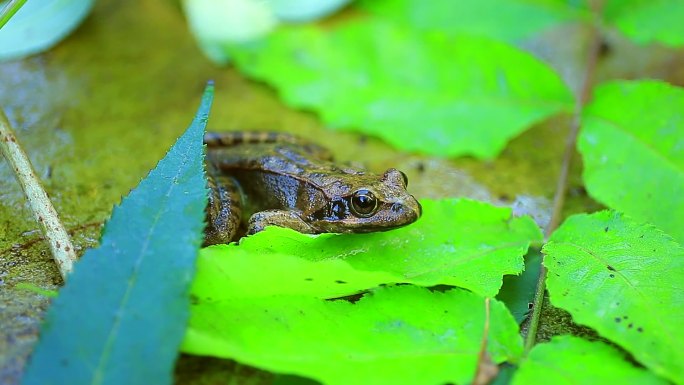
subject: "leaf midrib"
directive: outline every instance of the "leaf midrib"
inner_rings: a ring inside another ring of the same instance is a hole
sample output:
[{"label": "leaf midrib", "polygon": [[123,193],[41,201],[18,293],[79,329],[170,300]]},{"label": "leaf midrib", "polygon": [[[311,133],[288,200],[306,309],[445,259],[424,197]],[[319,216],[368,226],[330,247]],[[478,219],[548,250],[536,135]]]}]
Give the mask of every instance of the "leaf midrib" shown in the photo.
[{"label": "leaf midrib", "polygon": [[[166,211],[165,209],[171,193],[177,185],[176,183],[170,183],[169,187],[164,196],[164,205],[158,205],[159,209],[155,215],[151,225],[146,235],[145,240],[135,261],[133,271],[130,277],[124,294],[121,299],[118,309],[125,309],[129,301],[132,290],[138,280],[139,270],[153,235],[155,232],[160,219]],[[93,379],[91,383],[95,385],[102,384],[105,378],[106,373],[105,366],[108,362],[111,351],[123,318],[123,312],[116,311],[114,323],[110,331],[105,344],[103,347],[99,362],[93,373]],[[183,167],[188,164],[188,154],[189,150],[181,154],[182,158],[179,166],[172,180],[177,180],[183,171]]]}]

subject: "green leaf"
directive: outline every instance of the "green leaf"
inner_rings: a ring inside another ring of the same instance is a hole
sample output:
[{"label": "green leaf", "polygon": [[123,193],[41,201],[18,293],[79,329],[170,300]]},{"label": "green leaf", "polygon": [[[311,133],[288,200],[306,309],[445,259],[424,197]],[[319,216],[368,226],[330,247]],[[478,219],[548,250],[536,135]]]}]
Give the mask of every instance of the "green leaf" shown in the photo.
[{"label": "green leaf", "polygon": [[432,0],[429,7],[422,3],[408,0],[363,0],[360,5],[377,16],[421,30],[436,31],[441,33],[456,34],[464,33],[482,36],[504,41],[515,42],[534,35],[560,24],[581,19],[582,15],[578,10],[560,1],[550,0],[542,1],[536,0],[486,0],[470,1]]},{"label": "green leaf", "polygon": [[[311,261],[301,258],[295,254],[286,254],[276,251],[255,251],[233,245],[216,245],[201,250],[197,263],[197,271],[192,291],[193,296],[213,301],[233,298],[238,291],[244,297],[256,298],[275,295],[306,295],[318,298],[329,298],[347,296],[384,284],[399,282],[402,278],[393,274],[381,271],[359,271],[342,259],[329,259],[321,261]],[[266,239],[276,239],[291,236],[298,237],[302,235],[291,230],[273,227],[267,229],[262,237]],[[299,253],[311,252],[305,244]]]},{"label": "green leaf", "polygon": [[[187,353],[225,357],[271,371],[311,377],[327,384],[427,384],[468,382],[474,374],[483,333],[485,306],[483,298],[459,288],[439,293],[412,286],[401,286],[378,289],[354,303],[342,300],[328,301],[302,296],[274,296],[259,298],[242,297],[240,292],[234,292],[231,300],[200,302],[193,306],[191,322],[183,347]],[[514,320],[503,304],[493,300],[491,304],[491,314],[488,351],[494,361],[515,360],[522,354],[522,343]]]},{"label": "green leaf", "polygon": [[684,352],[681,348],[684,334],[680,326],[684,316],[684,249],[667,235],[647,224],[642,224],[614,212],[604,211],[590,215],[576,215],[569,218],[553,235],[542,251],[546,254],[544,264],[548,269],[547,287],[553,304],[570,312],[576,322],[592,327],[602,335],[629,351],[637,360],[654,372],[677,383],[684,383]]},{"label": "green leaf", "polygon": [[[92,7],[94,0],[54,0],[48,1],[28,0],[24,5],[10,20],[4,27],[0,28],[0,61],[15,59],[44,51],[49,49],[63,39],[76,28],[87,15]],[[6,5],[9,1],[0,1],[0,9]]]},{"label": "green leaf", "polygon": [[598,341],[590,342],[577,337],[567,335],[554,337],[550,342],[536,345],[520,366],[513,380],[512,385],[538,384],[571,384],[575,385],[608,384],[635,385],[658,384],[666,385],[668,382],[643,369],[635,367],[627,361],[625,355],[613,347]]},{"label": "green leaf", "polygon": [[188,318],[189,299],[188,294],[197,252],[203,237],[204,208],[207,200],[203,170],[203,135],[213,94],[213,85],[206,89],[197,115],[189,128],[145,179],[115,209],[105,228],[100,247],[86,251],[48,311],[39,342],[23,379],[23,384],[60,384],[67,380],[71,384],[158,384],[171,383],[173,366]]},{"label": "green leaf", "polygon": [[610,207],[626,213],[639,220],[653,223],[676,238],[681,244],[684,240],[684,169],[684,90],[661,82],[652,81],[606,83],[596,88],[594,100],[586,109],[578,144],[584,163],[583,177],[590,195]]},{"label": "green leaf", "polygon": [[607,2],[605,13],[606,22],[614,25],[629,38],[638,43],[651,43],[655,42],[674,47],[682,46],[684,41],[684,3],[680,0],[612,0]]},{"label": "green leaf", "polygon": [[[430,286],[442,283],[459,285],[491,297],[499,289],[502,274],[521,272],[522,257],[531,241],[541,241],[541,231],[529,217],[512,218],[510,209],[468,200],[424,201],[423,205],[423,217],[415,224],[384,233],[303,235],[288,229],[273,227],[242,240],[240,244],[214,246],[201,251],[192,292],[195,299],[191,323],[183,349],[189,353],[233,358],[246,364],[277,372],[310,377],[326,383],[414,383],[467,382],[474,373],[482,333],[483,297],[462,290],[434,293],[410,285],[377,290],[382,284],[409,282]],[[514,320],[503,304],[492,301],[492,327],[489,341],[490,353],[497,362],[516,359],[520,354],[520,340]],[[356,303],[323,300],[375,289]]]},{"label": "green leaf", "polygon": [[559,112],[570,110],[573,104],[570,92],[555,72],[534,57],[508,45],[488,39],[462,36],[450,37],[434,33],[422,33],[372,19],[342,23],[332,28],[309,26],[278,29],[263,42],[232,51],[238,67],[250,76],[267,81],[279,90],[286,103],[295,107],[316,110],[331,128],[356,130],[382,138],[400,149],[446,156],[469,155],[485,158],[495,157],[510,140],[533,124]]},{"label": "green leaf", "polygon": [[348,295],[385,283],[405,282],[426,286],[445,284],[463,287],[485,296],[494,296],[500,288],[503,274],[519,274],[523,267],[523,257],[531,242],[541,241],[543,235],[530,217],[512,218],[510,208],[495,207],[482,202],[461,199],[440,201],[422,200],[423,216],[417,223],[388,232],[361,234],[324,234],[317,236],[304,235],[289,229],[273,227],[242,240],[240,244],[204,250],[200,258],[194,291],[197,295],[200,287],[209,286],[205,295],[215,297],[232,290],[244,291],[256,281],[264,283],[250,290],[254,296],[265,294],[307,294],[322,298]]}]

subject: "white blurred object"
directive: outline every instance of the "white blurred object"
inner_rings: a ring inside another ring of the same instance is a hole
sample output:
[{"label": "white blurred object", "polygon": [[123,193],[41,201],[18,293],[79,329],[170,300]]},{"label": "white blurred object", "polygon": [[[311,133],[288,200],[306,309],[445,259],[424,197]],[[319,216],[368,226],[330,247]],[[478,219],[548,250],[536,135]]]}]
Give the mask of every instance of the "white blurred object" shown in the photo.
[{"label": "white blurred object", "polygon": [[303,22],[312,21],[329,15],[338,10],[350,2],[350,0],[267,0],[277,18],[284,21]]},{"label": "white blurred object", "polygon": [[[93,0],[27,0],[20,10],[0,29],[0,61],[17,59],[47,50],[58,43],[72,32],[88,14],[93,4]],[[4,8],[8,1],[2,1],[0,5],[0,9]]]},{"label": "white blurred object", "polygon": [[208,57],[215,62],[221,64],[227,63],[229,58],[226,47],[231,44],[248,42],[264,36],[276,26],[277,20],[267,1],[253,0],[184,0],[183,5],[190,28],[201,48]]}]

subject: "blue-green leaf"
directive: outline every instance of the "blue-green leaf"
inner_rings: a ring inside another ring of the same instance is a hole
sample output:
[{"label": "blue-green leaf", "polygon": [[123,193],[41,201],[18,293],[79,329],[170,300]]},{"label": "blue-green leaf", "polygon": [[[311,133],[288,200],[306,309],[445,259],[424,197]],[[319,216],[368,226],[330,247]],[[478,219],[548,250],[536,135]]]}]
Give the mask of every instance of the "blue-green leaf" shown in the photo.
[{"label": "blue-green leaf", "polygon": [[[75,29],[88,14],[94,1],[90,0],[28,0],[23,6],[10,20],[4,27],[0,28],[0,60],[14,59],[44,51],[55,45]],[[9,1],[0,1],[0,9],[6,5]]]},{"label": "blue-green leaf", "polygon": [[143,181],[115,209],[105,228],[100,247],[86,252],[48,311],[39,342],[23,379],[23,384],[171,384],[173,366],[188,318],[189,285],[193,275],[196,255],[201,242],[206,194],[203,172],[203,134],[213,93],[211,84],[205,92],[197,115],[187,131]]}]

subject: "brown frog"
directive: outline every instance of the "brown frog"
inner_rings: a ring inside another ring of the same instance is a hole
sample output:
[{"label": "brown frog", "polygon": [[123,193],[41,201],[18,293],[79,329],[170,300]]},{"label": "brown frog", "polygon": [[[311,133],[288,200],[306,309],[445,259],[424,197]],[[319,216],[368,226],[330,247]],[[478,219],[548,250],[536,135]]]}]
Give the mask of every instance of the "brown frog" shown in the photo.
[{"label": "brown frog", "polygon": [[208,148],[206,164],[211,189],[207,214],[208,225],[204,244],[227,243],[242,233],[253,234],[271,225],[291,228],[302,233],[356,233],[387,230],[414,222],[421,216],[421,207],[417,200],[406,191],[407,179],[405,174],[393,168],[379,176],[358,168],[335,165],[328,150],[287,134],[268,132],[225,132],[205,134],[204,141]]}]

